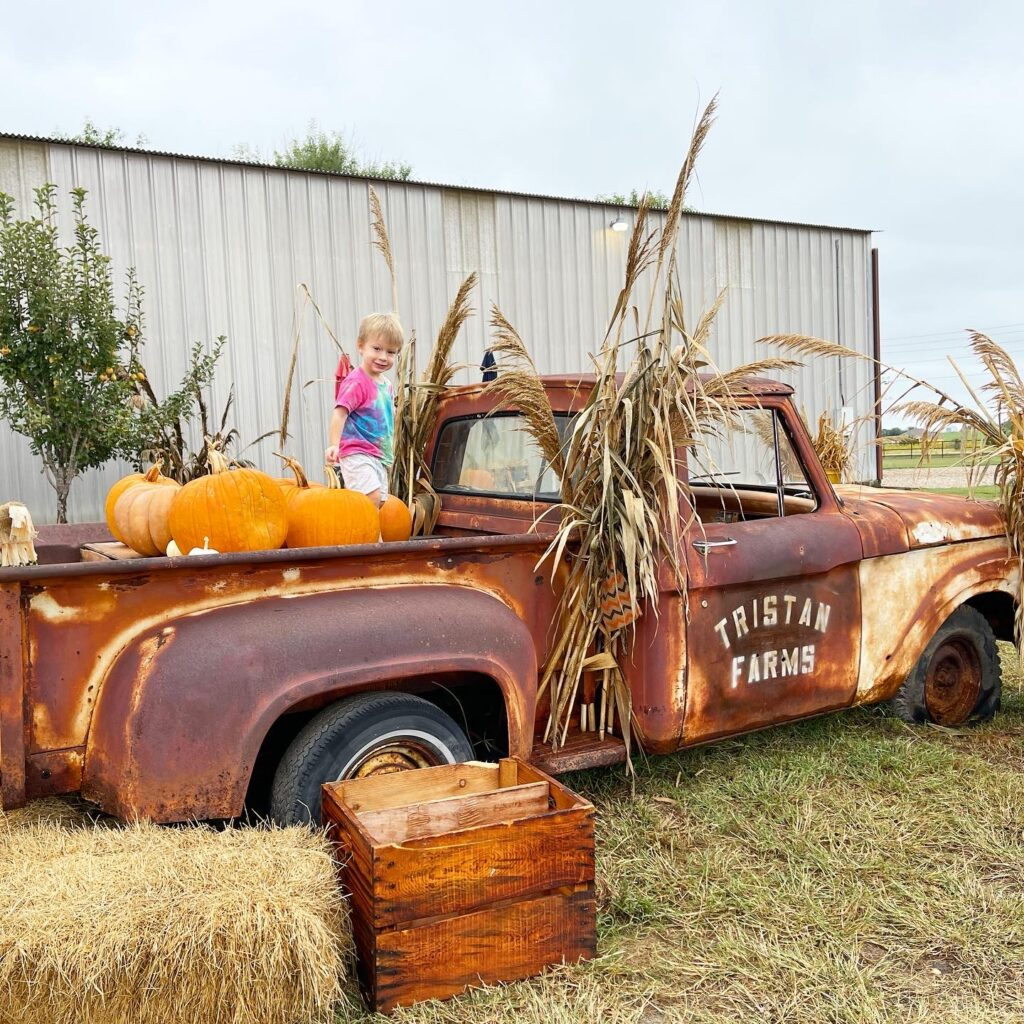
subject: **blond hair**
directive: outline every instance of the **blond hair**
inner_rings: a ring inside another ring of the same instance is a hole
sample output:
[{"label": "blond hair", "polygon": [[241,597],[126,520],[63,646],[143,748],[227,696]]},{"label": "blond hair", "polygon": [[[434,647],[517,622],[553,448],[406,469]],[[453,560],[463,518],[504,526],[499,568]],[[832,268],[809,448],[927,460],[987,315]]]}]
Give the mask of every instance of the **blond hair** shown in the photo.
[{"label": "blond hair", "polygon": [[404,342],[404,332],[397,315],[390,313],[373,313],[364,317],[360,324],[358,334],[358,343],[362,343],[372,335],[381,337],[384,341],[392,344],[400,348]]}]

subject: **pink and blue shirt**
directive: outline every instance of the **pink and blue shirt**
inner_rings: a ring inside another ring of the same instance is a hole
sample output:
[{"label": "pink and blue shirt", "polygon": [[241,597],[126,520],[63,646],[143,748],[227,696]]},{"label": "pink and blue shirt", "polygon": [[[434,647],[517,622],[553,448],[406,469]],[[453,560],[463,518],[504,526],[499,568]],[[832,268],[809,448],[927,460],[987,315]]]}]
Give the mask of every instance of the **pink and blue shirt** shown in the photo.
[{"label": "pink and blue shirt", "polygon": [[393,459],[394,413],[394,392],[390,381],[383,377],[374,379],[359,366],[342,380],[337,390],[335,406],[344,408],[348,413],[339,444],[339,458],[355,454],[365,454],[381,460],[385,465],[390,465]]}]

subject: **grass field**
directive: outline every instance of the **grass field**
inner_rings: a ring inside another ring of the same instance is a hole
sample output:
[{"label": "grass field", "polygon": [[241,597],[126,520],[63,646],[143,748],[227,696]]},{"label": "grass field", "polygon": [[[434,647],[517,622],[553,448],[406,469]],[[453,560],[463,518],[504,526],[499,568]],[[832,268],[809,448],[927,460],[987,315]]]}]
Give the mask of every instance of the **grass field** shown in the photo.
[{"label": "grass field", "polygon": [[[397,1012],[392,1019],[403,1024],[510,1024],[710,1022],[893,1022],[1020,1022],[1024,1016],[1024,697],[1013,649],[1004,644],[1004,710],[991,725],[968,729],[909,728],[880,709],[858,709],[671,756],[638,761],[635,794],[621,769],[578,773],[566,781],[594,801],[599,811],[599,960],[552,972],[542,978]],[[338,1018],[346,1024],[369,1021],[352,990]]]},{"label": "grass field", "polygon": [[[936,454],[923,459],[919,451],[913,454],[906,452],[893,452],[883,449],[883,469],[910,468],[935,468],[961,466],[965,466],[969,463],[961,453]],[[999,460],[994,459],[978,460],[977,465],[993,465]]]},{"label": "grass field", "polygon": [[979,500],[996,500],[999,496],[999,488],[995,486],[984,485],[971,488],[962,487],[944,488],[925,488],[930,493],[947,494],[973,498]]}]

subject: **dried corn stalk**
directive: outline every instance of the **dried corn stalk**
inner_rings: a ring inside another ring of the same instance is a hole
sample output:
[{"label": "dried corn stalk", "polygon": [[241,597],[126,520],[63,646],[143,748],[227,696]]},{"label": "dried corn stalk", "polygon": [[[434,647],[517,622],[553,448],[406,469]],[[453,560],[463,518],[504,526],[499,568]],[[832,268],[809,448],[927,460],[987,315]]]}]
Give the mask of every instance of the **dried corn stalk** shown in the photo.
[{"label": "dried corn stalk", "polygon": [[23,503],[11,501],[0,506],[0,567],[13,567],[36,564],[37,556],[33,542],[37,534],[27,507]]},{"label": "dried corn stalk", "polygon": [[812,438],[812,443],[821,464],[832,481],[836,483],[842,483],[848,476],[854,454],[849,433],[836,428],[832,421],[830,412],[826,411],[819,416],[816,434]]},{"label": "dried corn stalk", "polygon": [[[691,330],[687,328],[676,263],[675,243],[686,187],[714,114],[714,100],[703,114],[689,146],[661,237],[648,230],[646,197],[641,201],[628,249],[624,284],[596,359],[596,382],[565,443],[560,445],[553,413],[521,339],[497,308],[491,313],[500,373],[491,388],[522,413],[527,430],[561,479],[560,527],[543,557],[554,577],[567,559],[553,635],[555,639],[543,670],[540,693],[550,692],[550,712],[544,739],[556,748],[565,742],[579,702],[581,728],[605,734],[614,731],[616,717],[628,754],[631,744],[632,706],[623,668],[638,617],[658,614],[658,568],[663,561],[672,568],[680,592],[686,589],[685,569],[676,560],[680,534],[689,524],[681,521],[683,451],[699,443],[702,432],[731,418],[737,387],[746,376],[798,365],[788,359],[768,359],[725,373],[706,373],[715,368],[707,346],[722,294]],[[631,338],[628,326],[641,322],[632,294],[643,273],[654,268],[644,331]],[[628,359],[624,376],[619,364]]]},{"label": "dried corn stalk", "polygon": [[417,378],[417,349],[415,336],[404,346],[397,366],[394,454],[389,483],[390,491],[404,500],[413,512],[413,536],[432,533],[441,509],[440,499],[432,487],[430,470],[424,458],[427,445],[436,427],[439,401],[460,367],[451,361],[451,354],[459,332],[473,310],[469,303],[470,295],[478,280],[474,271],[464,279],[448,311],[422,374]]}]

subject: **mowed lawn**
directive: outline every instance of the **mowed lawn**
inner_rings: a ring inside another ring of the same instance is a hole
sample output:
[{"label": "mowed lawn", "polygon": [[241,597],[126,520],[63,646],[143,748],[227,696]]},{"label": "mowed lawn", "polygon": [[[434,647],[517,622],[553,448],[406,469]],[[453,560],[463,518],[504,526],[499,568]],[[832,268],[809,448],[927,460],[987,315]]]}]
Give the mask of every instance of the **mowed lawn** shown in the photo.
[{"label": "mowed lawn", "polygon": [[[1020,1022],[1024,1014],[1024,697],[1013,648],[1003,644],[1004,710],[991,725],[966,729],[911,728],[877,708],[849,711],[672,756],[637,761],[635,791],[621,769],[579,773],[566,780],[598,806],[599,959],[589,964],[558,969],[539,979],[396,1012],[395,1022],[525,1024],[557,1022],[851,1022]],[[368,1021],[352,989],[339,1021]]]}]

